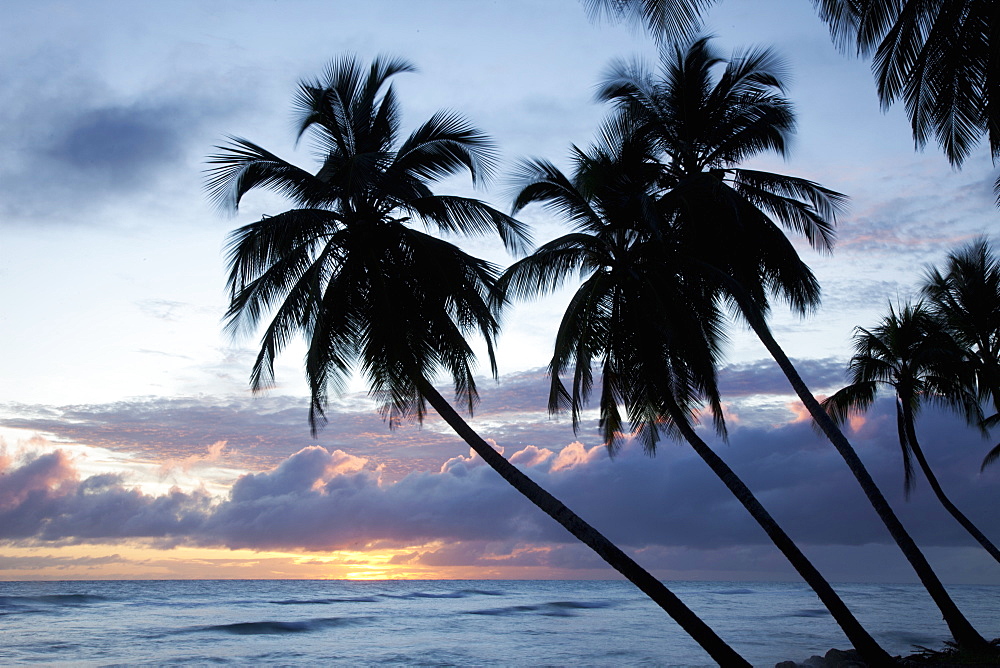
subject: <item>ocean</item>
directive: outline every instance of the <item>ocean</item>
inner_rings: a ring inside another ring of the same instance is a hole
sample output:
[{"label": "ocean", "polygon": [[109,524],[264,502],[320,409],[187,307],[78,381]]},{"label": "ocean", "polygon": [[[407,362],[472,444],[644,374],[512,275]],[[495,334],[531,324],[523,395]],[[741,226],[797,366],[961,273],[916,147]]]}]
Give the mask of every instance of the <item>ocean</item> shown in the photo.
[{"label": "ocean", "polygon": [[[705,666],[714,664],[664,613],[626,581],[386,581],[218,580],[214,581],[96,581],[0,582],[0,665],[106,666],[111,665],[178,665],[373,666]],[[671,589],[756,667],[790,659],[800,661],[848,643],[813,593],[805,585],[786,583],[727,582],[672,582]],[[839,584],[835,587],[865,626],[893,654],[908,654],[918,645],[941,648],[948,632],[925,592],[917,585]],[[948,589],[971,621],[989,638],[1000,636],[1000,587],[952,586]]]}]

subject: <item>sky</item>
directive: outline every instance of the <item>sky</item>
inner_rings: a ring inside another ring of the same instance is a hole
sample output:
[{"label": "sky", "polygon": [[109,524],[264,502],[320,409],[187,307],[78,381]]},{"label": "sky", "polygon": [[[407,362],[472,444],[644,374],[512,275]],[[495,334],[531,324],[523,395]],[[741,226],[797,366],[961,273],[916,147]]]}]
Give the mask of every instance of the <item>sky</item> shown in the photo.
[{"label": "sky", "polygon": [[[407,130],[443,108],[459,111],[494,138],[502,154],[501,176],[484,190],[452,178],[438,189],[510,207],[503,175],[522,157],[545,157],[566,168],[570,145],[587,145],[607,109],[592,98],[601,74],[615,58],[656,59],[656,46],[642,31],[590,19],[577,0],[436,0],[169,2],[11,0],[6,5],[0,56],[0,363],[0,579],[207,578],[615,578],[614,572],[510,488],[437,418],[389,431],[357,380],[331,403],[327,428],[312,439],[299,344],[279,358],[276,389],[254,397],[247,388],[255,341],[227,339],[220,324],[226,307],[224,245],[230,229],[289,207],[274,194],[251,194],[235,216],[218,212],[203,192],[206,157],[230,135],[245,137],[304,167],[316,166],[306,146],[295,146],[290,107],[296,85],[344,53],[402,55],[420,70],[394,78]],[[826,396],[843,386],[854,326],[874,326],[890,302],[913,297],[925,269],[979,235],[996,241],[995,172],[985,147],[955,171],[933,146],[917,153],[902,109],[880,110],[867,62],[837,52],[810,4],[799,0],[727,1],[708,13],[706,31],[725,54],[752,45],[772,45],[786,60],[799,129],[789,157],[762,156],[752,166],[809,178],[852,197],[833,254],[824,257],[795,242],[823,285],[823,307],[805,319],[774,310],[773,331],[815,393]],[[575,434],[566,417],[546,415],[546,365],[567,291],[510,309],[499,345],[499,382],[484,376],[473,426],[522,469],[662,579],[795,580],[795,575],[744,511],[686,446],[664,441],[653,458],[629,443],[612,459],[600,443],[593,412]],[[702,433],[831,581],[908,582],[915,580],[835,451],[816,432],[761,344],[735,323],[720,380],[730,432],[728,443]],[[945,582],[1000,583],[1000,569],[937,505],[925,480],[905,501],[892,401],[886,397],[847,427],[848,437]],[[945,489],[986,534],[1000,540],[996,502],[1000,465],[979,474],[979,463],[991,444],[953,415],[928,409],[919,417],[918,431]],[[539,243],[562,233],[562,223],[540,209],[523,213]],[[501,266],[512,261],[495,239],[455,240]]]}]

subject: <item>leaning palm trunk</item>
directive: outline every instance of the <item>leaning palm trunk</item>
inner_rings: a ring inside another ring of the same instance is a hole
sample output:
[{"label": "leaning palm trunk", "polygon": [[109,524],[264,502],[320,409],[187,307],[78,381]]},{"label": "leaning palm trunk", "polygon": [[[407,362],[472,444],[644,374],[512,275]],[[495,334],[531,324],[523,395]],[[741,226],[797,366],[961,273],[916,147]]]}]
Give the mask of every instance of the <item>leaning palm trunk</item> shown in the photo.
[{"label": "leaning palm trunk", "polygon": [[854,647],[868,665],[896,665],[895,659],[885,651],[863,627],[836,592],[755,497],[751,491],[729,466],[700,438],[676,405],[670,405],[667,409],[684,438],[747,510],[800,575],[814,591],[829,611]]},{"label": "leaning palm trunk", "polygon": [[910,444],[910,448],[919,465],[940,503],[969,534],[996,560],[1000,563],[1000,550],[983,534],[981,530],[952,503],[943,490],[927,461],[916,437],[913,412],[907,402],[901,402],[904,416],[904,422]]},{"label": "leaning palm trunk", "polygon": [[849,442],[828,414],[820,405],[774,338],[762,316],[737,287],[733,291],[741,311],[761,341],[780,367],[815,422],[834,446],[846,462],[882,521],[938,607],[957,644],[966,648],[985,648],[988,644],[960,611],[927,561],[892,509]]},{"label": "leaning palm trunk", "polygon": [[661,607],[721,666],[751,666],[666,587],[599,532],[514,466],[477,434],[431,384],[424,381],[420,388],[421,394],[451,427],[485,462],[518,491],[578,539],[587,545]]}]

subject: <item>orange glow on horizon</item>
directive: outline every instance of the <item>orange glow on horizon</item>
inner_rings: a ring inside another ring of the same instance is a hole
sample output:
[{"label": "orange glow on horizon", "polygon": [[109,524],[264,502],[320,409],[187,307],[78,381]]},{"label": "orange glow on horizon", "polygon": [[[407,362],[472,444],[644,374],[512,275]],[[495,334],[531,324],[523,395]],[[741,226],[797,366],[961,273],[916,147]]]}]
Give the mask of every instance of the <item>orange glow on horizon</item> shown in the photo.
[{"label": "orange glow on horizon", "polygon": [[542,546],[528,546],[516,549],[513,554],[481,558],[474,563],[456,563],[445,565],[422,564],[419,557],[449,547],[439,541],[428,544],[389,549],[375,549],[368,551],[348,550],[324,553],[288,552],[258,552],[246,549],[191,547],[162,548],[140,544],[44,546],[40,547],[4,546],[0,551],[5,561],[0,567],[0,581],[73,580],[293,579],[314,580],[473,580],[496,579],[607,579],[617,577],[614,572],[600,567],[590,570],[566,569],[513,563],[522,554],[549,550]]}]

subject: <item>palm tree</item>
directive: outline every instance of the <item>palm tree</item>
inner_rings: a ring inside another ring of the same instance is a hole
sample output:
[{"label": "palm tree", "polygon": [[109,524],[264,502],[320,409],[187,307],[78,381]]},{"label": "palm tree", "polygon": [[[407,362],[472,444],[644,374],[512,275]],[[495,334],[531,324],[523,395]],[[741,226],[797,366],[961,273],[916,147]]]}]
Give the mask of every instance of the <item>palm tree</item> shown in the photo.
[{"label": "palm tree", "polygon": [[[1000,27],[993,0],[812,0],[821,19],[827,23],[836,44],[872,58],[877,91],[884,109],[902,98],[917,148],[922,147],[934,136],[952,164],[959,167],[982,138],[987,136],[994,162],[1000,157],[1000,45],[995,41]],[[718,0],[582,0],[592,17],[606,15],[644,25],[656,39],[685,41],[700,31],[702,15]],[[994,183],[1000,205],[1000,178]]]},{"label": "palm tree", "polygon": [[835,38],[841,45],[856,48],[859,53],[872,58],[878,94],[884,108],[901,99],[910,120],[916,147],[923,147],[932,135],[953,165],[960,166],[983,136],[988,137],[993,158],[1000,157],[1000,68],[998,64],[1000,45],[996,43],[996,31],[1000,29],[993,0],[946,0],[937,2],[869,0],[814,0],[821,17],[828,23]]},{"label": "palm tree", "polygon": [[985,648],[986,642],[958,609],[925,558],[894,513],[847,439],[819,404],[772,335],[766,321],[771,296],[782,299],[802,315],[819,305],[819,285],[780,228],[801,234],[819,251],[833,250],[835,217],[845,197],[802,178],[738,168],[739,163],[769,150],[784,156],[788,137],[794,126],[794,115],[783,91],[781,64],[769,50],[753,50],[729,60],[717,79],[712,71],[723,62],[704,37],[685,47],[664,48],[660,77],[654,77],[638,63],[618,63],[613,66],[599,92],[601,98],[615,103],[619,115],[634,118],[654,139],[661,171],[660,185],[669,192],[662,198],[674,226],[685,239],[691,262],[701,262],[706,277],[748,323],[780,367],[816,423],[845,460],[873,506],[940,609],[958,645]]},{"label": "palm tree", "polygon": [[[923,291],[931,309],[947,330],[966,350],[974,366],[981,397],[991,399],[995,413],[985,422],[991,426],[1000,422],[1000,263],[994,255],[988,241],[981,238],[960,249],[949,253],[944,271],[932,268],[926,273]],[[1000,444],[987,453],[982,465],[983,469],[1000,456]]]},{"label": "palm tree", "polygon": [[414,68],[404,60],[377,58],[367,70],[351,55],[332,63],[321,80],[302,82],[295,100],[300,138],[308,133],[322,164],[315,174],[297,167],[245,139],[234,138],[210,159],[208,190],[223,207],[234,210],[247,192],[263,187],[287,196],[296,208],[239,228],[230,236],[228,329],[235,334],[252,331],[268,320],[250,379],[256,391],[272,383],[274,359],[293,335],[302,332],[308,344],[305,365],[311,392],[310,422],[314,430],[323,419],[329,388],[340,389],[354,369],[360,369],[390,425],[405,419],[423,420],[428,402],[480,457],[521,493],[597,553],[661,606],[721,665],[750,666],[663,585],[606,538],[518,470],[474,432],[431,383],[440,371],[451,377],[457,399],[470,412],[478,400],[473,370],[474,354],[465,337],[475,331],[485,339],[494,377],[497,373],[492,347],[498,332],[496,267],[410,225],[416,220],[439,232],[469,234],[497,233],[513,251],[528,243],[522,224],[475,199],[433,194],[431,186],[441,178],[468,171],[476,183],[489,176],[496,162],[492,145],[485,136],[453,112],[440,112],[399,142],[399,106],[388,78]]},{"label": "palm tree", "polygon": [[616,20],[626,20],[645,26],[656,39],[666,38],[683,41],[695,36],[701,30],[701,15],[718,0],[582,0],[587,11],[594,20],[606,17]]},{"label": "palm tree", "polygon": [[[696,433],[691,422],[698,408],[706,402],[719,434],[726,434],[715,376],[724,334],[724,315],[711,283],[705,281],[698,267],[685,267],[684,241],[662,224],[658,166],[647,159],[652,149],[623,122],[605,126],[602,140],[588,151],[574,150],[575,174],[571,180],[546,161],[523,162],[519,175],[521,184],[514,203],[514,213],[537,202],[569,219],[575,230],[538,248],[534,253],[509,267],[499,285],[516,298],[529,298],[553,289],[576,273],[583,279],[561,321],[550,366],[550,412],[570,409],[575,430],[592,390],[594,367],[600,369],[600,426],[604,443],[614,452],[628,426],[650,454],[654,453],[662,432],[687,441],[745,507],[821,599],[864,659],[873,665],[893,665],[894,659],[868,634],[824,578],[723,460]],[[572,373],[571,389],[564,384],[563,375]],[[662,233],[658,239],[649,233],[654,228]]]},{"label": "palm tree", "polygon": [[904,304],[898,311],[890,305],[889,314],[872,330],[857,328],[854,340],[855,353],[849,364],[850,384],[824,401],[823,405],[839,425],[850,415],[865,412],[873,403],[880,387],[889,387],[895,392],[898,433],[904,464],[904,489],[908,497],[913,487],[912,458],[916,461],[938,499],[948,512],[1000,563],[1000,551],[948,498],[930,466],[916,437],[915,419],[924,402],[941,405],[957,411],[973,424],[981,423],[982,416],[975,391],[972,366],[967,363],[963,349],[940,326],[933,316],[922,304]]}]

